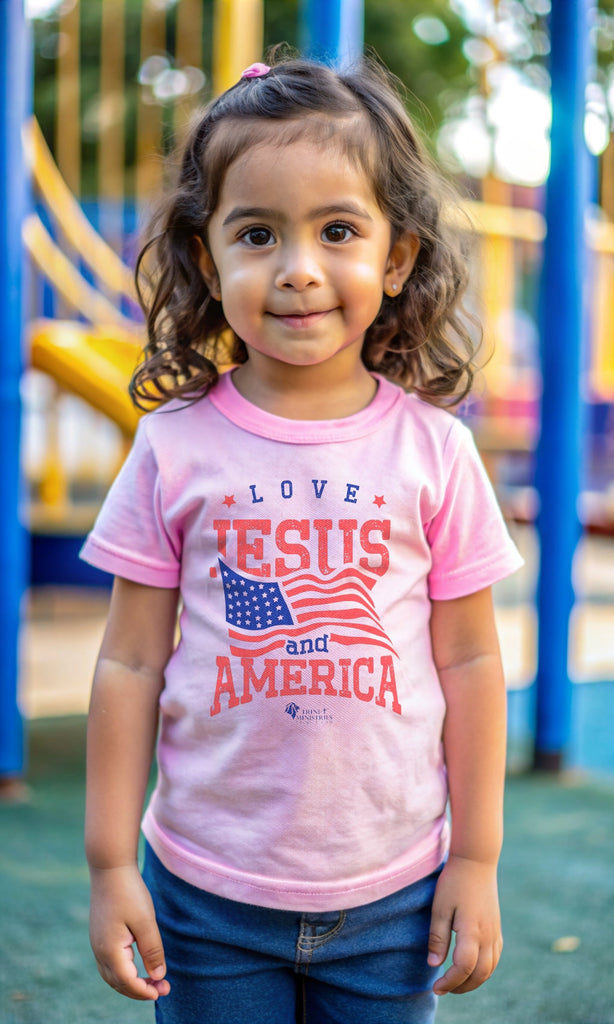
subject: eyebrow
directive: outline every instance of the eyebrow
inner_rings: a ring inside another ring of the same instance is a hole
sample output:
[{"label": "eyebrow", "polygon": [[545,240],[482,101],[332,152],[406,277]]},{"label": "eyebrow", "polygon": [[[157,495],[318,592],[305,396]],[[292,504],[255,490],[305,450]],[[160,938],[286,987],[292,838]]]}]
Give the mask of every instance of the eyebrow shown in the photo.
[{"label": "eyebrow", "polygon": [[[361,219],[371,221],[372,217],[363,207],[351,201],[342,200],[338,203],[335,203],[313,209],[309,214],[309,219],[316,219],[327,216],[336,216],[344,214],[357,217]],[[224,227],[239,220],[255,218],[256,219],[273,219],[279,216],[279,211],[272,208],[258,207],[234,207],[222,223]]]}]

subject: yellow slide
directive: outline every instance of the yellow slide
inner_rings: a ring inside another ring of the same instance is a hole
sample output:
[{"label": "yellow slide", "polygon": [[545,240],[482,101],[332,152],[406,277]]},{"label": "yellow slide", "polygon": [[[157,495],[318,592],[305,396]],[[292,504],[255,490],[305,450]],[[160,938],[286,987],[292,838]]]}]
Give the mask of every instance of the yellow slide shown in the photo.
[{"label": "yellow slide", "polygon": [[98,287],[91,285],[53,239],[36,213],[31,213],[24,223],[23,236],[25,246],[33,262],[52,285],[57,295],[89,323],[66,320],[37,319],[28,326],[32,366],[49,374],[62,386],[113,420],[127,437],[134,433],[139,416],[128,395],[127,386],[139,357],[142,335],[141,326],[119,311],[122,300],[134,301],[132,273],[92,227],[64,182],[47,147],[38,123],[32,118],[26,129],[24,145],[34,182],[41,197],[68,245],[90,267]]},{"label": "yellow slide", "polygon": [[137,362],[140,350],[138,343],[126,334],[123,338],[117,328],[87,327],[73,322],[43,319],[32,322],[30,329],[31,358],[32,366],[49,374],[64,388],[79,397],[114,421],[128,438],[134,433],[140,414],[129,399],[127,386]]}]

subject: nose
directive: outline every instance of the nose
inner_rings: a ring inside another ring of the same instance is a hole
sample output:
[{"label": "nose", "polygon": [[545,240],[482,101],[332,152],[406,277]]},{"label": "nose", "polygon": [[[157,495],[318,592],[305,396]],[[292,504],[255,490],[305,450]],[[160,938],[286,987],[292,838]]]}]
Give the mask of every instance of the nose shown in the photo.
[{"label": "nose", "polygon": [[297,242],[291,245],[285,246],[280,253],[280,263],[275,279],[275,286],[280,289],[293,289],[299,291],[322,284],[323,280],[323,272],[315,250],[314,246],[307,242]]}]

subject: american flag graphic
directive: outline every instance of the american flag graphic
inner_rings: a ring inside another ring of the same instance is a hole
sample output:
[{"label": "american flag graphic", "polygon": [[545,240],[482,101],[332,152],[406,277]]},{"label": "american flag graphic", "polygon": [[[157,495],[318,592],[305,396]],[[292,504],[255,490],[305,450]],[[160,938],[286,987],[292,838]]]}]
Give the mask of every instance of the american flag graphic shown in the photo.
[{"label": "american flag graphic", "polygon": [[359,644],[379,646],[396,655],[390,639],[383,629],[370,592],[378,580],[353,566],[326,577],[299,570],[280,581],[266,580],[239,573],[218,559],[224,588],[226,619],[229,628],[230,650],[233,655],[255,657],[267,654],[284,646],[289,639],[300,639],[310,633],[326,631],[329,642],[346,646]]}]

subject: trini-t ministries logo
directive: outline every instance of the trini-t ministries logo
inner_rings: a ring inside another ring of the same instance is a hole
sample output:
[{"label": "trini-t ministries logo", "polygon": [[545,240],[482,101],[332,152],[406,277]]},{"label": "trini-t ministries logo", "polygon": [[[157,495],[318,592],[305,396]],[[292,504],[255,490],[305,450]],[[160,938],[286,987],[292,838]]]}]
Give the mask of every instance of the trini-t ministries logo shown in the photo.
[{"label": "trini-t ministries logo", "polygon": [[293,720],[303,722],[316,722],[321,723],[326,722],[330,723],[334,720],[332,714],[325,708],[302,708],[294,702],[290,702],[286,706],[284,710]]}]

